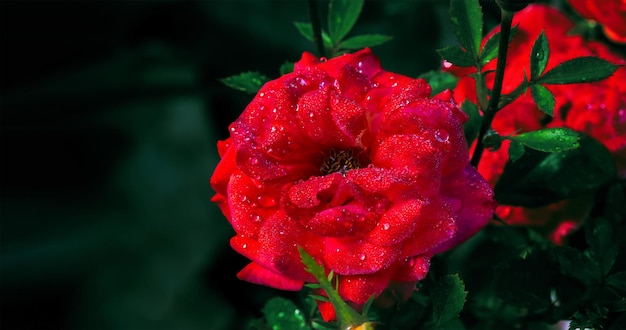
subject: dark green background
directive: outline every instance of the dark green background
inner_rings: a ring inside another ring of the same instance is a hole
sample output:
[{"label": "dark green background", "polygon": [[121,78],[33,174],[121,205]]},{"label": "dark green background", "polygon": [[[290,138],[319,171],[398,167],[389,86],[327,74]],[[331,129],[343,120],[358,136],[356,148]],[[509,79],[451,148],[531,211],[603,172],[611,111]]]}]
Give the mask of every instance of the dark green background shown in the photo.
[{"label": "dark green background", "polygon": [[[216,79],[254,69],[273,78],[284,61],[297,61],[302,51],[313,51],[312,44],[299,36],[292,22],[308,20],[307,3],[302,1],[20,1],[2,1],[0,6],[1,150],[1,328],[152,329],[239,329],[249,316],[259,316],[262,303],[279,292],[240,281],[234,275],[248,262],[231,250],[228,241],[234,232],[210,199],[213,193],[208,181],[218,160],[214,142],[227,136],[227,125],[239,115],[252,96],[222,86]],[[366,1],[362,16],[352,34],[377,33],[392,35],[395,40],[374,49],[386,69],[412,76],[440,67],[435,49],[454,43],[445,0],[415,1],[380,1]],[[492,1],[484,1],[486,23],[493,27],[498,15]]]}]

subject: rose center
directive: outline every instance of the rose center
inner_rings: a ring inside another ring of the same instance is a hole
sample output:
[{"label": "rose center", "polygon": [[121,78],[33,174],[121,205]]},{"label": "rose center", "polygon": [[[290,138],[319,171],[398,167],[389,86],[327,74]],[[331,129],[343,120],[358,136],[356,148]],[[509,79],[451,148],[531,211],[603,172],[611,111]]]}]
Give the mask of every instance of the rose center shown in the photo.
[{"label": "rose center", "polygon": [[320,172],[324,175],[330,174],[336,172],[340,172],[344,177],[348,170],[356,169],[361,167],[358,159],[353,155],[353,149],[343,150],[339,150],[331,149],[328,156],[324,161],[320,168]]}]

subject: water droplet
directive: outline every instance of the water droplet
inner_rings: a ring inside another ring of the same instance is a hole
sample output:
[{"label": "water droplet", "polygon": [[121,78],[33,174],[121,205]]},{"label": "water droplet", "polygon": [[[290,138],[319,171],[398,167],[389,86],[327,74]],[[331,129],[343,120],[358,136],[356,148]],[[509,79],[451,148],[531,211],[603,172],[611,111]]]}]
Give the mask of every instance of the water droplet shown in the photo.
[{"label": "water droplet", "polygon": [[250,162],[253,166],[258,164],[259,162],[258,158],[253,157],[253,158],[250,159]]},{"label": "water droplet", "polygon": [[383,229],[386,230],[388,230],[390,228],[390,224],[388,223],[384,223],[383,225]]},{"label": "water droplet", "polygon": [[306,86],[308,85],[308,81],[301,77],[296,77],[295,80],[295,82],[301,86]]},{"label": "water droplet", "polygon": [[278,315],[279,318],[281,318],[285,316],[285,313],[283,312],[279,312]]},{"label": "water droplet", "polygon": [[245,242],[242,246],[243,249],[246,249],[247,248],[247,244]]},{"label": "water droplet", "polygon": [[258,223],[257,224],[262,222],[262,219],[260,215],[255,213],[251,213],[249,216],[251,221],[254,223]]},{"label": "water droplet", "polygon": [[275,199],[273,197],[265,195],[259,195],[257,199],[258,204],[263,207],[271,207],[276,205],[277,203]]},{"label": "water droplet", "polygon": [[280,230],[279,233],[280,235],[284,235],[284,231],[282,230]]},{"label": "water droplet", "polygon": [[385,212],[388,208],[390,204],[388,200],[384,199],[382,199],[378,201],[375,206],[375,212],[381,214]]},{"label": "water droplet", "polygon": [[259,97],[264,97],[265,95],[264,91],[263,93],[262,91],[260,94],[259,92]]},{"label": "water droplet", "polygon": [[358,255],[359,259],[359,260],[364,261],[366,259],[366,255],[362,253]]},{"label": "water droplet", "polygon": [[322,63],[327,61],[327,58],[325,57],[319,57],[321,58],[319,59],[321,63],[322,61]]},{"label": "water droplet", "polygon": [[437,141],[441,142],[439,143],[444,143],[449,142],[449,137],[450,137],[448,132],[442,129],[440,129],[435,131],[434,135]]}]

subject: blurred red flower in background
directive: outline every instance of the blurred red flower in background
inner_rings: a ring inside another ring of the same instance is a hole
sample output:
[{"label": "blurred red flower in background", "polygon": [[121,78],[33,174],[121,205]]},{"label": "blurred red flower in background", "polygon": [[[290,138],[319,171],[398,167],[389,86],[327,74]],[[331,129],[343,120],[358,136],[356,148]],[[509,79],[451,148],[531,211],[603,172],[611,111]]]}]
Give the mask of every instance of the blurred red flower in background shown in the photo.
[{"label": "blurred red flower in background", "polygon": [[570,5],[583,17],[597,22],[602,25],[605,35],[614,42],[621,43],[626,43],[626,1],[622,0],[569,0]]},{"label": "blurred red flower in background", "polygon": [[[492,124],[493,129],[502,135],[515,134],[551,127],[568,127],[594,137],[606,146],[612,154],[622,177],[626,177],[626,67],[621,67],[608,79],[592,83],[559,85],[545,85],[555,95],[555,109],[553,118],[546,115],[538,109],[529,92],[498,112]],[[545,72],[565,61],[582,56],[594,56],[603,58],[617,64],[625,64],[626,60],[613,52],[606,46],[598,42],[588,41],[579,36],[568,34],[574,24],[566,15],[547,5],[534,4],[515,14],[512,26],[519,25],[510,45],[503,85],[503,94],[512,92],[530,72],[530,57],[532,45],[541,32],[545,31],[550,46],[550,56]],[[592,203],[588,195],[572,200],[564,201],[541,208],[525,208],[500,205],[496,212],[506,223],[541,226],[555,242],[562,243],[563,238],[568,232],[565,227],[571,231],[587,214]],[[493,185],[497,182],[508,159],[508,141],[504,141],[500,149],[484,153],[478,169],[481,174]],[[454,99],[461,104],[466,98],[476,102],[475,78],[466,75],[470,70],[453,66],[445,69],[462,77],[453,93]],[[485,66],[484,71],[495,70],[497,59]],[[494,74],[487,74],[486,79],[489,88],[493,85]],[[482,43],[499,30],[495,29],[484,39]]]},{"label": "blurred red flower in background", "polygon": [[[490,186],[468,162],[468,152],[462,129],[466,116],[447,95],[430,99],[431,88],[424,81],[385,71],[369,49],[344,55],[325,61],[305,52],[292,72],[265,84],[240,116],[230,127],[231,137],[217,145],[221,159],[210,182],[217,193],[213,198],[237,232],[230,242],[233,249],[253,261],[237,275],[244,280],[284,290],[300,290],[304,282],[316,282],[304,269],[297,248],[301,246],[329,271],[339,275],[339,294],[358,309],[372,294],[379,295],[387,288],[395,299],[409,299],[418,281],[426,275],[432,255],[449,249],[468,239],[484,226],[491,217],[495,207]],[[326,303],[320,303],[320,309],[326,320],[334,319],[334,310]]]}]

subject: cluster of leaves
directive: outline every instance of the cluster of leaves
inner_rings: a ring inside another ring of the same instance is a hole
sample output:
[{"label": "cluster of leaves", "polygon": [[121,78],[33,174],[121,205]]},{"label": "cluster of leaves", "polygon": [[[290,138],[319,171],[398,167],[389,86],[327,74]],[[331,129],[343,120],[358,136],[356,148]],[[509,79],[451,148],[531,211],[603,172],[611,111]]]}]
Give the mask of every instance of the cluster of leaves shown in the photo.
[{"label": "cluster of leaves", "polygon": [[[521,84],[514,89],[510,94],[502,95],[495,107],[489,107],[489,100],[494,97],[486,84],[485,76],[491,72],[483,72],[484,66],[498,56],[498,46],[500,42],[500,32],[493,34],[481,48],[483,25],[482,11],[478,1],[451,0],[450,12],[451,18],[460,46],[449,46],[437,51],[447,61],[461,67],[476,67],[476,73],[472,75],[476,78],[477,105],[467,101],[461,107],[471,117],[465,126],[466,137],[470,146],[478,136],[483,120],[481,113],[496,112],[512,102],[529,90],[539,109],[549,116],[554,116],[555,96],[544,86],[550,84],[569,84],[598,81],[609,77],[618,67],[603,59],[591,56],[575,58],[564,62],[544,73],[550,54],[549,42],[544,32],[538,36],[533,45],[530,56],[530,81],[525,75]],[[506,139],[511,141],[509,152],[510,160],[515,161],[521,158],[527,148],[547,152],[562,152],[579,147],[580,134],[566,128],[549,128],[512,136],[499,136],[498,140]],[[517,29],[513,28],[508,40],[514,36]],[[446,78],[447,73],[440,73],[445,77],[438,80]]]},{"label": "cluster of leaves", "polygon": [[[327,22],[327,30],[321,29],[321,27],[319,32],[321,36],[323,48],[318,50],[321,54],[328,54],[331,58],[353,50],[358,50],[367,47],[374,47],[385,43],[391,40],[391,36],[376,34],[365,34],[346,38],[354,26],[362,10],[363,6],[364,0],[330,0],[329,4]],[[270,78],[256,71],[251,71],[221,79],[221,82],[230,87],[251,94],[255,94]],[[310,41],[314,41],[316,33],[312,23],[298,22],[293,23],[301,35]],[[293,71],[293,67],[294,63],[287,61],[280,67],[279,72],[282,75]]]}]

